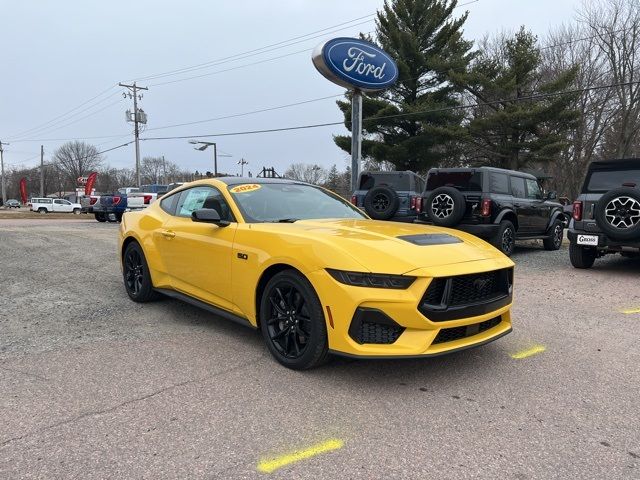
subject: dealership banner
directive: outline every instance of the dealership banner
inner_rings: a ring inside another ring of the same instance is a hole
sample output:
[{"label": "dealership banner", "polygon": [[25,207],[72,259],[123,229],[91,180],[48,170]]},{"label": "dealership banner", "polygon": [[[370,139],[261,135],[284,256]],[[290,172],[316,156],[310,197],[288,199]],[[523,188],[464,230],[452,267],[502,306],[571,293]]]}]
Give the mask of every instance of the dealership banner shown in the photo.
[{"label": "dealership banner", "polygon": [[87,178],[87,180],[85,186],[85,195],[91,195],[92,190],[96,181],[97,173],[98,172],[92,172]]},{"label": "dealership banner", "polygon": [[22,203],[25,204],[27,203],[27,195],[26,178],[24,177],[20,179],[19,183],[19,187],[21,198]]}]

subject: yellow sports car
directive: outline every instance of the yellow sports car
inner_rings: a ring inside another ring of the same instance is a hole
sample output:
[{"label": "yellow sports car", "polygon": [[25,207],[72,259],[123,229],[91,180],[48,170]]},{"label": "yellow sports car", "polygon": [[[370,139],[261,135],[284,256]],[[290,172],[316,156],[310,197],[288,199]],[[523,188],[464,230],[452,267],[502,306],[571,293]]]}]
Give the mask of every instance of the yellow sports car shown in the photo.
[{"label": "yellow sports car", "polygon": [[487,343],[511,332],[510,306],[512,302],[513,262],[490,245],[471,235],[450,229],[372,220],[341,197],[319,187],[286,179],[248,179],[229,177],[192,182],[166,195],[143,211],[126,213],[121,221],[119,246],[125,287],[131,300],[146,302],[162,294],[187,301],[224,317],[260,329],[269,350],[280,363],[292,369],[306,369],[322,363],[330,353],[369,358],[392,357],[419,357],[442,354]]}]

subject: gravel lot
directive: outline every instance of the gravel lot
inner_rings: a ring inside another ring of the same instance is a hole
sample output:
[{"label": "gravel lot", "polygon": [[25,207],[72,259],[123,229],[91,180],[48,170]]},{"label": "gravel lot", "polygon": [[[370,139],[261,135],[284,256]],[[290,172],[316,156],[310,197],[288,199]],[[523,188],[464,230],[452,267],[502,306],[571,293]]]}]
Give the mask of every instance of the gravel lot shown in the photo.
[{"label": "gravel lot", "polygon": [[[171,299],[141,306],[129,301],[124,291],[116,258],[117,225],[81,219],[0,220],[0,478],[268,478],[516,478],[640,478],[640,313],[622,313],[622,309],[640,309],[639,262],[618,257],[602,258],[590,272],[571,268],[566,247],[557,252],[546,252],[535,243],[519,249],[513,257],[517,264],[514,333],[484,347],[432,359],[397,361],[357,361],[337,359],[323,368],[303,373],[288,371],[271,360],[257,333]],[[332,439],[340,448],[299,461],[268,474],[257,471],[261,461],[308,448]],[[518,353],[537,347],[537,354],[518,359]]]}]

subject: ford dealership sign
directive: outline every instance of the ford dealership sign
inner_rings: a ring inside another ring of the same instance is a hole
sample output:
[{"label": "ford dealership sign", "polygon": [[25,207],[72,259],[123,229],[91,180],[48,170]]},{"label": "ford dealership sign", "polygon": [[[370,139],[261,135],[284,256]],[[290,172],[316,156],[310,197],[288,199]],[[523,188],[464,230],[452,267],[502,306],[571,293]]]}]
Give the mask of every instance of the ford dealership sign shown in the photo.
[{"label": "ford dealership sign", "polygon": [[383,90],[393,85],[398,77],[398,69],[394,60],[385,52],[372,43],[358,39],[341,37],[330,40],[316,47],[313,53],[313,63],[320,73],[333,82],[347,88],[354,88],[370,92]]}]

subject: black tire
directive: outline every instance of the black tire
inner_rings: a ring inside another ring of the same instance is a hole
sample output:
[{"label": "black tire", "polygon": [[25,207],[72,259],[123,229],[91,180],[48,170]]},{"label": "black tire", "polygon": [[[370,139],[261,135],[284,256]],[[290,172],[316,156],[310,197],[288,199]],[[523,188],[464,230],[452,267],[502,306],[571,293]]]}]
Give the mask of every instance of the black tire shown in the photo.
[{"label": "black tire", "polygon": [[103,223],[107,221],[107,220],[104,214],[100,213],[95,213],[94,215],[96,220],[99,222]]},{"label": "black tire", "polygon": [[260,327],[265,342],[269,350],[278,362],[290,369],[303,370],[319,366],[328,359],[328,344],[326,324],[322,306],[312,286],[304,276],[293,270],[286,270],[277,274],[267,283],[260,300]]},{"label": "black tire", "polygon": [[372,218],[378,220],[390,220],[395,214],[399,207],[399,198],[396,192],[391,188],[387,186],[378,186],[369,190],[365,196],[363,205],[366,213]]},{"label": "black tire", "polygon": [[466,209],[466,203],[464,195],[458,190],[452,187],[439,187],[432,191],[427,197],[425,207],[427,215],[434,225],[445,227],[452,227],[458,224],[464,216]]},{"label": "black tire", "polygon": [[560,249],[563,241],[564,235],[564,223],[561,219],[556,219],[552,225],[550,229],[550,236],[543,239],[543,243],[545,250],[551,251]]},{"label": "black tire", "polygon": [[[109,223],[116,223],[119,221],[118,218],[117,214],[107,214],[109,213],[105,214],[106,218]],[[113,220],[111,216],[111,215],[113,215]]]},{"label": "black tire", "polygon": [[141,247],[138,243],[134,241],[128,244],[123,255],[123,278],[125,289],[129,297],[134,301],[139,303],[143,303],[155,300],[161,295],[153,290],[153,286],[147,262]]},{"label": "black tire", "polygon": [[46,208],[39,208],[38,211],[39,214],[44,215],[42,214],[47,214],[48,212]]},{"label": "black tire", "polygon": [[503,220],[500,224],[500,228],[495,236],[492,240],[491,243],[503,253],[508,256],[511,256],[515,248],[516,231],[512,222],[508,220]]},{"label": "black tire", "polygon": [[78,215],[81,213],[81,209],[76,208],[73,210],[73,214]]},{"label": "black tire", "polygon": [[569,251],[570,260],[573,267],[580,269],[587,269],[592,267],[597,257],[597,251],[595,248],[582,246],[572,241],[570,242]]},{"label": "black tire", "polygon": [[604,194],[600,199],[596,205],[594,215],[598,227],[613,240],[626,241],[640,239],[640,189],[627,187],[620,187],[612,190]]}]

